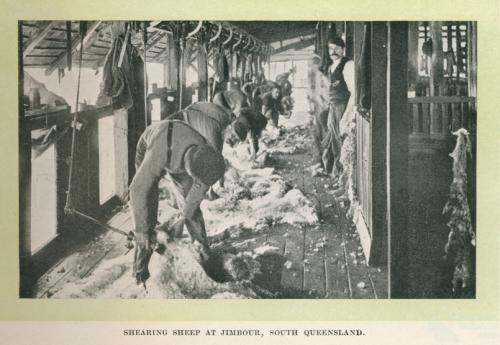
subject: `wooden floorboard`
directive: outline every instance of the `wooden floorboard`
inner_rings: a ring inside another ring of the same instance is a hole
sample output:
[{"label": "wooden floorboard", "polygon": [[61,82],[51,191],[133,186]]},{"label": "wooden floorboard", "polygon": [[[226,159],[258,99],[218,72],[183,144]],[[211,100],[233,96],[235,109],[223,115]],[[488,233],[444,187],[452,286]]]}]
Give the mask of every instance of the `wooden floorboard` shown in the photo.
[{"label": "wooden floorboard", "polygon": [[280,254],[284,255],[286,243],[286,240],[288,236],[288,231],[289,225],[285,224],[277,224],[272,226],[266,234],[266,243],[272,246],[278,247],[280,250]]},{"label": "wooden floorboard", "polygon": [[350,285],[352,293],[352,298],[375,298],[375,294],[371,283],[366,264],[366,260],[358,236],[349,220],[345,216],[345,209],[343,209],[337,205],[337,209],[339,216],[339,220],[341,224],[340,228],[342,229],[342,241],[344,249],[346,264],[349,273]]},{"label": "wooden floorboard", "polygon": [[[274,224],[264,232],[244,234],[241,238],[228,238],[213,245],[212,247],[234,252],[251,252],[264,245],[276,247],[280,263],[275,266],[282,270],[277,278],[281,292],[278,297],[290,298],[387,298],[387,270],[368,267],[360,247],[359,239],[350,219],[346,218],[344,211],[331,193],[332,182],[329,176],[312,176],[308,169],[312,164],[311,147],[309,151],[290,155],[276,154],[270,156],[269,162],[291,187],[298,188],[312,201],[320,219],[320,223],[313,225]],[[128,252],[125,236],[109,232],[94,239],[91,243],[84,245],[71,255],[57,264],[40,279],[37,286],[37,297],[47,297],[67,283],[91,275],[105,260],[115,258]],[[108,224],[127,232],[134,229],[129,209],[125,208],[111,218]]]},{"label": "wooden floorboard", "polygon": [[[108,254],[116,247],[118,243],[123,243],[122,247],[126,250],[125,245],[125,238],[121,235],[108,231],[108,232],[98,236],[91,242],[80,247],[71,255],[60,261],[50,270],[41,277],[38,281],[35,290],[35,296],[38,298],[50,297],[59,290],[66,284],[73,282],[89,275]],[[129,231],[132,226],[129,211],[125,210],[116,214],[107,224]],[[120,253],[124,251],[120,248]]]},{"label": "wooden floorboard", "polygon": [[305,231],[305,254],[304,285],[304,290],[308,292],[311,296],[318,297],[324,297],[327,291],[326,286],[325,257],[324,247],[326,239],[325,233],[319,227],[307,227]]},{"label": "wooden floorboard", "polygon": [[286,237],[285,258],[284,268],[282,274],[281,285],[284,290],[290,291],[291,294],[301,291],[303,292],[304,270],[304,237],[302,228],[290,226],[288,232],[288,236]]}]

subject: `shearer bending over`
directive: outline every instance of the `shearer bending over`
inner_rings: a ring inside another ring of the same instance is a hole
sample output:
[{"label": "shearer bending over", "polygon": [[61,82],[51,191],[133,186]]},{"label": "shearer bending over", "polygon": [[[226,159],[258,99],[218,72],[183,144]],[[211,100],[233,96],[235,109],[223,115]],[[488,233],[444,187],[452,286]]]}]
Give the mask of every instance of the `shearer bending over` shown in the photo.
[{"label": "shearer bending over", "polygon": [[265,93],[262,97],[262,114],[268,119],[272,120],[272,124],[276,127],[278,127],[278,122],[280,113],[284,114],[284,111],[281,100],[281,91],[279,86],[274,86],[270,92]]},{"label": "shearer bending over", "polygon": [[[267,125],[267,119],[259,111],[250,108],[247,96],[242,91],[236,90],[232,90],[221,92],[215,95],[213,102],[233,112],[238,118],[237,123],[232,127],[233,133],[238,136],[238,141],[243,141],[247,138],[250,143],[251,159],[255,160],[259,147],[258,141],[262,131]],[[234,142],[236,140],[229,140],[228,143]]]},{"label": "shearer bending over", "polygon": [[232,90],[222,91],[216,93],[213,99],[213,103],[230,110],[238,117],[241,109],[249,107],[250,105],[248,98],[242,91],[235,89]]},{"label": "shearer bending over", "polygon": [[[222,153],[224,138],[224,134],[226,127],[236,118],[230,110],[209,102],[198,102],[192,104],[185,109],[169,115],[166,119],[169,120],[179,120],[187,123],[197,131],[220,153]],[[218,198],[218,196],[211,187],[209,191],[209,196],[211,200]],[[219,182],[222,188],[224,185],[224,180],[222,177]]]},{"label": "shearer bending over", "polygon": [[158,210],[159,182],[162,177],[167,174],[171,182],[170,191],[176,198],[177,206],[181,213],[170,227],[169,231],[175,233],[178,237],[182,236],[183,227],[186,226],[193,242],[198,241],[203,246],[203,254],[209,255],[209,249],[203,216],[199,206],[210,186],[220,179],[225,171],[225,164],[223,156],[198,132],[185,122],[174,120],[163,120],[146,128],[139,140],[136,153],[136,173],[130,186],[130,204],[135,227],[135,234],[136,244],[134,258],[133,272],[138,284],[143,283],[149,278],[148,264],[152,254],[155,243],[155,230]]},{"label": "shearer bending over", "polygon": [[185,109],[169,115],[166,119],[169,120],[179,120],[187,123],[208,140],[208,141],[218,152],[222,152],[224,137],[224,133],[225,129],[235,118],[234,114],[228,109],[213,103],[207,102],[198,102],[190,105]]}]

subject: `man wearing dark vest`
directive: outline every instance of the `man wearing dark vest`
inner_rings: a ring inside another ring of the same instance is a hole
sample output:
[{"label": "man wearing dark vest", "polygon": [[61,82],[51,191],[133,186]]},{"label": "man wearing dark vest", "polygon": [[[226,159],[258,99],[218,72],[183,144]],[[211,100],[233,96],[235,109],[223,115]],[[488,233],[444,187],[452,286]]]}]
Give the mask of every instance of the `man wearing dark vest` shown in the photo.
[{"label": "man wearing dark vest", "polygon": [[[236,117],[231,111],[231,110],[210,102],[197,102],[190,105],[185,109],[169,115],[166,119],[169,120],[177,120],[186,122],[198,132],[220,153],[222,153],[225,131],[229,125]],[[209,196],[211,200],[218,198],[218,197],[211,187],[209,191]],[[223,188],[224,183],[223,177],[219,182]]]},{"label": "man wearing dark vest", "polygon": [[190,105],[185,109],[169,115],[166,119],[169,120],[178,120],[186,122],[204,137],[218,152],[222,152],[222,150],[224,139],[224,132],[227,126],[236,118],[230,109],[225,108],[213,103],[207,102],[197,102]]},{"label": "man wearing dark vest", "polygon": [[334,63],[328,68],[329,90],[329,112],[327,126],[329,130],[322,143],[323,149],[323,162],[325,170],[335,178],[339,178],[342,168],[339,160],[340,156],[342,141],[339,125],[343,115],[346,111],[350,111],[353,105],[354,99],[351,94],[354,90],[354,62],[344,56],[345,43],[341,38],[333,37],[329,39],[329,54]]},{"label": "man wearing dark vest", "polygon": [[200,204],[209,188],[222,177],[225,171],[225,162],[223,157],[208,141],[205,137],[185,122],[176,120],[162,120],[146,128],[138,142],[135,159],[136,173],[130,186],[130,203],[135,229],[135,236],[136,244],[134,258],[133,273],[138,283],[144,283],[149,277],[148,264],[153,251],[159,199],[159,181],[167,173],[172,185],[170,191],[176,198],[177,208],[181,211],[179,215],[168,229],[179,237],[185,225],[193,241],[199,242],[203,248],[203,254],[209,255],[209,249],[204,221],[200,208]]},{"label": "man wearing dark vest", "polygon": [[235,89],[224,91],[217,92],[214,97],[212,102],[222,107],[229,109],[237,116],[239,116],[241,108],[245,108],[251,106],[248,98],[242,91]]}]

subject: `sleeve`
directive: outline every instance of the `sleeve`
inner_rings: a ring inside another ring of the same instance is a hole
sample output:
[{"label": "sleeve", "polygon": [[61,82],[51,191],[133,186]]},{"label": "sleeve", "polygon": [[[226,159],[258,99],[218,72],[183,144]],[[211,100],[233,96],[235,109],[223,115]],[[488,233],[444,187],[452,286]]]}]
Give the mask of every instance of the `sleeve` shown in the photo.
[{"label": "sleeve", "polygon": [[223,144],[223,137],[224,133],[222,129],[220,127],[219,123],[214,120],[208,119],[207,119],[209,130],[207,131],[206,138],[209,143],[213,145],[217,152],[222,152]]},{"label": "sleeve", "polygon": [[150,144],[147,149],[143,160],[132,181],[130,188],[130,204],[136,232],[141,233],[149,232],[155,225],[155,221],[151,221],[148,216],[148,197],[156,186],[156,181],[162,176],[166,163],[166,139],[163,132],[158,132],[152,139]]},{"label": "sleeve", "polygon": [[185,205],[182,211],[184,218],[188,220],[192,220],[194,216],[196,211],[200,206],[201,201],[204,199],[205,195],[208,191],[209,187],[197,179],[193,177],[193,182],[191,187],[186,197],[185,201]]},{"label": "sleeve", "polygon": [[261,110],[263,115],[267,117],[265,118],[270,118],[271,114],[270,111],[272,111],[270,101],[270,95],[265,95],[262,99],[262,110]]},{"label": "sleeve", "polygon": [[355,74],[354,67],[354,63],[353,61],[349,61],[345,64],[344,69],[344,74],[343,72],[345,82],[346,82],[348,89],[351,93],[352,94],[354,94],[355,87],[355,83],[354,72]]},{"label": "sleeve", "polygon": [[258,152],[259,148],[259,139],[258,135],[257,135],[255,130],[252,130],[250,133],[250,137],[252,145],[253,152],[254,154]]},{"label": "sleeve", "polygon": [[271,98],[269,94],[266,94],[266,95],[262,97],[262,106],[264,106],[269,107],[270,105],[270,98]]}]

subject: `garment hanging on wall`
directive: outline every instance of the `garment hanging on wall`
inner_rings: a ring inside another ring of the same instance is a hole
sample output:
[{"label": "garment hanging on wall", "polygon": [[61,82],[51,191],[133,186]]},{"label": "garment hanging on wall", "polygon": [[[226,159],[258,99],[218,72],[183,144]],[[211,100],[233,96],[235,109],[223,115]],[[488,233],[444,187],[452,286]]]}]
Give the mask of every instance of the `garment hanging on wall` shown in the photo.
[{"label": "garment hanging on wall", "polygon": [[51,145],[56,143],[65,135],[69,128],[69,126],[57,126],[55,125],[48,129],[43,129],[33,130],[31,136],[32,158],[35,159],[45,152]]},{"label": "garment hanging on wall", "polygon": [[[142,88],[144,76],[138,76],[137,69],[143,69],[141,59],[136,49],[129,43],[124,43],[124,37],[120,35],[116,37],[106,58],[103,71],[103,95],[112,98],[112,103],[115,109],[121,108],[130,109],[134,103],[134,95],[139,88],[143,92]],[[123,44],[127,44],[121,66],[118,65]]]},{"label": "garment hanging on wall", "polygon": [[371,108],[371,38],[371,24],[365,24],[362,44],[359,62],[356,67],[356,98],[357,104],[362,110],[367,111]]},{"label": "garment hanging on wall", "polygon": [[316,54],[320,56],[321,62],[320,71],[325,74],[326,74],[329,67],[333,62],[329,56],[328,41],[330,35],[333,30],[331,26],[334,25],[330,23],[322,21],[318,23],[317,31],[316,44],[316,50],[317,48]]},{"label": "garment hanging on wall", "polygon": [[221,44],[216,48],[215,63],[215,75],[216,75],[219,82],[228,81],[229,79],[229,67],[227,59],[223,48]]}]

